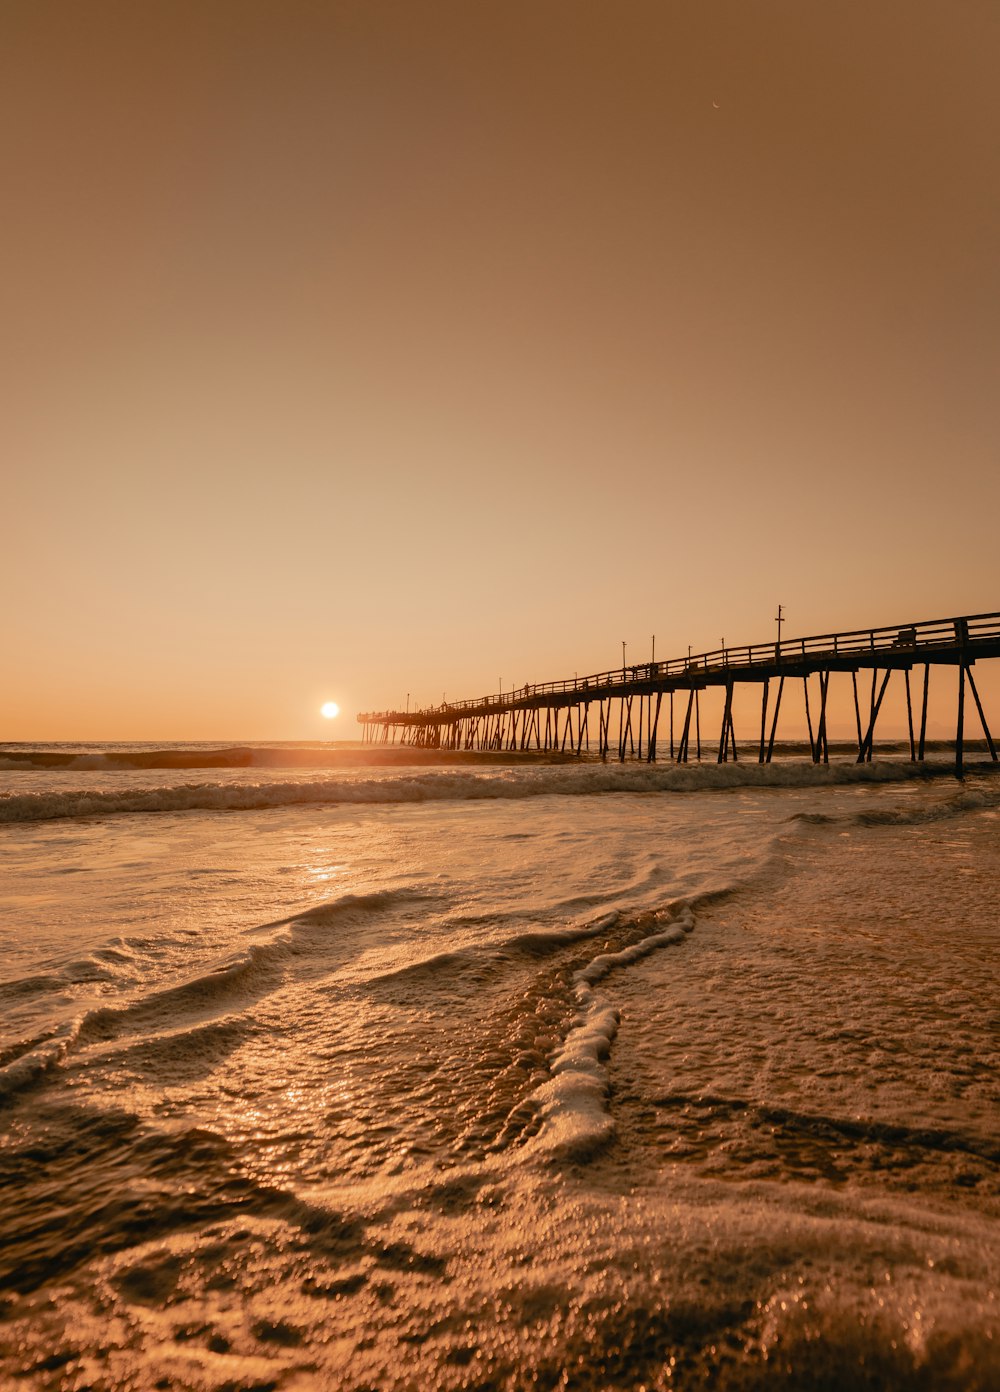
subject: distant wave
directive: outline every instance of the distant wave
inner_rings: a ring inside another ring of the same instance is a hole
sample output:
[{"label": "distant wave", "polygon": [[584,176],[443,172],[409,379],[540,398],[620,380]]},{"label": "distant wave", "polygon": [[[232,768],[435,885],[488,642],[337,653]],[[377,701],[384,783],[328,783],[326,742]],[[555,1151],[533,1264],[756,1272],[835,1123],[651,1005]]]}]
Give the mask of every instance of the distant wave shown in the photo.
[{"label": "distant wave", "polygon": [[335,768],[350,764],[421,763],[423,750],[412,751],[397,745],[386,749],[345,749],[327,745],[197,745],[186,748],[174,745],[161,749],[147,749],[85,746],[77,749],[57,748],[0,749],[0,768],[43,768],[123,770],[149,768]]},{"label": "distant wave", "polygon": [[405,776],[338,779],[332,777],[262,783],[225,784],[203,783],[125,790],[76,790],[0,795],[0,823],[10,823],[129,814],[181,813],[191,811],[237,811],[309,805],[420,803],[426,801],[521,799],[540,796],[589,796],[620,793],[679,793],[747,787],[806,788],[852,784],[896,782],[950,773],[948,767],[885,762],[862,765],[844,763],[825,767],[809,763],[668,765],[618,764],[551,765],[483,770],[422,771]]},{"label": "distant wave", "polygon": [[[120,747],[0,747],[0,769],[18,770],[113,771],[224,769],[334,769],[348,767],[388,767],[439,765],[485,765],[510,762],[511,754],[500,752],[425,749],[402,745],[373,746],[279,745],[207,746],[150,748]],[[526,750],[516,756],[520,761],[561,762],[572,756]]]}]

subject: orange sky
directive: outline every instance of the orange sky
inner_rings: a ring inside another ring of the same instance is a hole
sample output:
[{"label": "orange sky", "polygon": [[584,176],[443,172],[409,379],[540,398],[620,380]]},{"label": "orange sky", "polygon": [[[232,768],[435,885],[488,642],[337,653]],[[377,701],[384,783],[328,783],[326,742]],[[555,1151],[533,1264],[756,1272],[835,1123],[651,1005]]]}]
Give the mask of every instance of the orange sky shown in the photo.
[{"label": "orange sky", "polygon": [[[654,632],[660,657],[773,636],[776,603],[787,605],[787,636],[1000,608],[996,539],[1000,285],[1000,9],[984,1],[626,0],[612,4],[461,0],[89,1],[6,0],[0,18],[0,171],[3,179],[2,370],[4,667],[0,739],[353,738],[357,709],[437,701],[612,666],[625,639],[638,660]],[[327,697],[345,708],[335,729],[317,714]],[[1000,704],[1000,675],[979,679]]]}]

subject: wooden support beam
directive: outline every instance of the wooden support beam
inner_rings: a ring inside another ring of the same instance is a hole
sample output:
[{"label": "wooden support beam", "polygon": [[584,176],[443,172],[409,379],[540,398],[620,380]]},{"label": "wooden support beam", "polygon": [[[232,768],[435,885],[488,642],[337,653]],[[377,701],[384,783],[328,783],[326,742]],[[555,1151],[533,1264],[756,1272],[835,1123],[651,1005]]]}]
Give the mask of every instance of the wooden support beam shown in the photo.
[{"label": "wooden support beam", "polygon": [[918,760],[922,762],[925,756],[925,740],[927,723],[928,705],[929,677],[930,663],[925,663],[923,687],[921,723],[918,750]]},{"label": "wooden support beam", "polygon": [[659,719],[663,692],[661,691],[657,693],[655,712],[652,719],[648,745],[647,762],[655,762],[656,756],[658,723]]},{"label": "wooden support beam", "polygon": [[763,764],[765,759],[765,745],[766,723],[769,689],[769,678],[765,677],[763,681],[762,690],[762,696],[761,719],[759,752],[758,762]]},{"label": "wooden support beam", "polygon": [[692,711],[695,701],[696,692],[693,687],[690,692],[681,738],[678,746],[676,758],[678,763],[688,761],[688,746]]},{"label": "wooden support beam", "polygon": [[[728,703],[724,708],[720,728],[717,757],[717,763],[720,764],[724,762],[724,758],[728,751]],[[728,688],[727,690],[727,703],[728,701]]]},{"label": "wooden support beam", "polygon": [[964,715],[965,681],[966,666],[964,661],[959,661],[959,679],[956,742],[956,773],[961,777],[964,771]]},{"label": "wooden support beam", "polygon": [[[870,723],[873,723],[876,715],[875,702],[876,704],[877,667],[873,667],[870,700]],[[871,763],[873,748],[873,741],[867,744],[867,761]]]},{"label": "wooden support beam", "polygon": [[729,735],[732,749],[733,761],[738,763],[738,754],[735,735],[735,731],[732,710],[732,703],[730,700],[729,719]]},{"label": "wooden support beam", "polygon": [[988,726],[983,708],[973,677],[970,664],[967,668],[967,673],[970,685],[993,763],[998,761],[998,755]]},{"label": "wooden support beam", "polygon": [[829,746],[827,728],[827,702],[829,682],[831,673],[828,669],[825,673],[821,671],[819,675],[821,704],[817,738],[819,752],[825,765],[829,765]]},{"label": "wooden support beam", "polygon": [[916,761],[916,756],[910,680],[910,668],[904,670],[909,742],[911,763]]},{"label": "wooden support beam", "polygon": [[700,704],[699,691],[696,687],[695,692],[696,746],[696,757],[700,763],[702,756],[702,752],[700,726]]},{"label": "wooden support beam", "polygon": [[859,753],[860,754],[863,743],[857,682],[857,674],[856,670],[852,670],[852,683],[856,718],[857,738]]},{"label": "wooden support beam", "polygon": [[818,763],[818,754],[815,740],[814,739],[810,710],[808,680],[808,676],[803,676],[805,709],[812,762]]},{"label": "wooden support beam", "polygon": [[[717,763],[727,762],[732,731],[732,710],[733,684],[730,680],[726,685],[725,692],[725,699]],[[735,759],[735,739],[733,735],[732,741]]]},{"label": "wooden support beam", "polygon": [[623,762],[625,758],[626,749],[627,745],[634,756],[635,750],[632,723],[632,695],[622,696],[622,703],[619,746],[619,759]]},{"label": "wooden support beam", "polygon": [[766,762],[769,764],[772,760],[782,694],[785,678],[783,673],[779,679],[778,691],[777,691],[770,734],[767,751]]},{"label": "wooden support beam", "polygon": [[856,763],[870,762],[872,750],[875,725],[892,670],[890,667],[885,672],[878,694],[877,700],[873,700],[870,722]]}]

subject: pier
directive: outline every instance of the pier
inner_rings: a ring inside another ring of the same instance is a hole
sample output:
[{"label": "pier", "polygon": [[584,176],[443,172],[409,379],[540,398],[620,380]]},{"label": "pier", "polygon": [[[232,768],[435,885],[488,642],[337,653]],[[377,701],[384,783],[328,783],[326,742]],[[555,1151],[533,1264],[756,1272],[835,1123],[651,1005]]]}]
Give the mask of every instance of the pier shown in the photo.
[{"label": "pier", "polygon": [[[799,685],[813,763],[829,763],[827,711],[830,680],[835,674],[851,681],[857,736],[857,763],[872,761],[876,725],[891,678],[900,673],[904,682],[911,761],[924,760],[932,667],[951,668],[957,685],[956,770],[963,771],[966,735],[966,687],[971,697],[993,762],[999,759],[972,670],[977,661],[1000,657],[1000,613],[989,613],[724,648],[695,656],[628,665],[584,677],[544,683],[429,708],[358,714],[365,744],[396,744],[455,750],[560,752],[581,755],[596,739],[596,752],[603,758],[687,761],[714,753],[718,763],[749,756],[764,764],[772,760],[783,698],[787,715],[791,690]],[[738,751],[732,713],[734,691],[739,684],[760,687],[760,737]],[[703,743],[700,693],[716,686],[724,691],[724,704],[717,742]]]}]

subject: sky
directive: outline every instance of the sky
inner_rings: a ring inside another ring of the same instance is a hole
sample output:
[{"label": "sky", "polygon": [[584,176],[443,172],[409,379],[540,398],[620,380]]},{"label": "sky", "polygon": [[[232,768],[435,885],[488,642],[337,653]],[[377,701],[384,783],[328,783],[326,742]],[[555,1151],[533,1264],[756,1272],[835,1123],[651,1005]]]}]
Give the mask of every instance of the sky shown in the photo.
[{"label": "sky", "polygon": [[[621,657],[669,656],[773,638],[779,602],[788,637],[1000,609],[997,547],[1000,324],[1000,10],[992,0],[615,0],[143,0],[5,0],[0,15],[0,239],[3,663],[0,740],[355,738],[357,711],[435,703],[612,667]],[[1000,672],[979,679],[1000,723]],[[343,707],[335,725],[318,715],[326,699]]]}]

